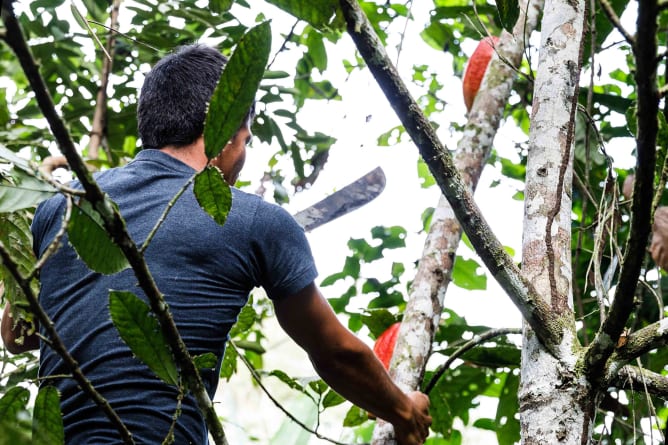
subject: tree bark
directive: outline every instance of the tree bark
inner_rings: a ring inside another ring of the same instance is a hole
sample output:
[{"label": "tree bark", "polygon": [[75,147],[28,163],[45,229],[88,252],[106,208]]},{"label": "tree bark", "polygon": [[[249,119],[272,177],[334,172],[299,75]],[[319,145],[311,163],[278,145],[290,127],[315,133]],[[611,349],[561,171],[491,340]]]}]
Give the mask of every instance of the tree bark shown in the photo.
[{"label": "tree bark", "polygon": [[583,372],[577,368],[580,347],[575,332],[572,291],[571,246],[571,194],[574,133],[585,9],[584,1],[546,0],[541,27],[541,41],[538,65],[534,88],[525,189],[525,210],[522,253],[522,271],[561,322],[562,332],[561,343],[555,352],[546,349],[529,326],[524,327],[519,397],[521,434],[523,444],[586,444],[590,438],[595,404],[595,393]]},{"label": "tree bark", "polygon": [[[100,74],[100,86],[97,94],[96,105],[92,122],[92,128],[90,134],[90,141],[88,147],[88,157],[91,159],[99,159],[99,147],[103,145],[103,141],[106,137],[107,117],[107,102],[108,97],[107,93],[109,80],[112,70],[115,48],[116,36],[115,31],[109,30],[106,45],[106,52],[109,57],[102,57],[102,70]],[[110,29],[118,29],[118,18],[120,6],[122,0],[114,0],[111,5],[110,18]],[[109,161],[111,159],[110,150],[106,149]]]},{"label": "tree bark", "polygon": [[[406,391],[419,390],[443,308],[444,299],[451,276],[456,250],[462,236],[462,229],[451,206],[442,195],[434,214],[415,278],[410,289],[408,301],[390,367],[390,374],[397,385]],[[457,145],[454,162],[466,186],[474,191],[492,148],[493,141],[503,115],[505,104],[510,96],[516,73],[515,68],[521,64],[526,42],[536,27],[542,2],[538,1],[528,6],[525,1],[521,6],[522,12],[512,35],[504,32],[496,49],[500,57],[493,57],[471,110],[462,138]],[[391,443],[393,439],[392,425],[379,419],[374,432],[372,443],[377,445]]]}]

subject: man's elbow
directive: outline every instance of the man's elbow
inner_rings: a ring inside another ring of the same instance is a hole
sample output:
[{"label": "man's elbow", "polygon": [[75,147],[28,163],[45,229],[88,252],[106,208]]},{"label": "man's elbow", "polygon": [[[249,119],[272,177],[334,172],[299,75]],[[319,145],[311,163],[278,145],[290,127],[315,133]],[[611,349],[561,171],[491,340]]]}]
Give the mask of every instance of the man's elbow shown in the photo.
[{"label": "man's elbow", "polygon": [[25,323],[21,321],[15,324],[10,314],[5,310],[0,327],[2,339],[5,349],[12,354],[18,354],[39,348],[39,338],[35,332],[30,333]]},{"label": "man's elbow", "polygon": [[3,330],[2,337],[3,343],[6,350],[12,354],[18,354],[38,349],[39,347],[39,341],[36,335],[24,335],[20,340],[16,338],[13,334],[6,334]]}]

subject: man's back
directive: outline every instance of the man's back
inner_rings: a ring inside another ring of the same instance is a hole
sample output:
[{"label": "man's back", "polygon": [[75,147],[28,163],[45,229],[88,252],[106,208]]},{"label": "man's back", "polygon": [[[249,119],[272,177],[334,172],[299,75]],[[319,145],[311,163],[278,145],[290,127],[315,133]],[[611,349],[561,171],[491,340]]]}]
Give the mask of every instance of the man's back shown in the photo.
[{"label": "man's back", "polygon": [[[316,273],[303,233],[286,212],[276,206],[266,204],[257,197],[233,189],[233,206],[226,223],[222,228],[200,208],[190,190],[180,197],[155,235],[145,253],[148,266],[168,304],[192,356],[212,352],[221,360],[228,332],[253,287],[264,286],[270,296],[291,295],[314,280]],[[109,290],[130,291],[144,298],[131,269],[106,277],[91,271],[77,258],[71,247],[66,246],[50,259],[42,269],[40,302],[56,324],[56,328],[86,375],[114,408],[139,443],[160,443],[167,433],[177,406],[178,389],[162,382],[134,357],[121,340],[110,319],[108,307]],[[129,166],[105,172],[97,177],[101,186],[119,206],[134,240],[139,246],[145,240],[174,196],[196,171],[159,150],[144,150]],[[118,443],[118,435],[110,423],[70,378],[47,379],[60,390],[68,443],[85,444]],[[60,226],[63,199],[48,201],[38,210],[33,227],[36,254],[41,254]],[[193,398],[189,396],[184,401],[181,414],[175,428],[176,443],[206,443],[206,428]],[[54,352],[42,344],[40,376],[68,374],[67,370]],[[218,379],[219,368],[201,372],[211,398],[214,394]]]}]

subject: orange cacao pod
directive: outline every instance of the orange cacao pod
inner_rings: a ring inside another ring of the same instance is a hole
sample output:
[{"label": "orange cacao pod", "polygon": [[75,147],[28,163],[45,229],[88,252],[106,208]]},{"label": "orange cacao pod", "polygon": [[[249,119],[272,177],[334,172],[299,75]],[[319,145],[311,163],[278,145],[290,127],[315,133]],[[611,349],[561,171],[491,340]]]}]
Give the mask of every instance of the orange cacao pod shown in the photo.
[{"label": "orange cacao pod", "polygon": [[467,64],[463,80],[463,91],[464,101],[468,112],[471,108],[480,86],[488,65],[494,53],[494,47],[499,39],[495,36],[490,37],[486,37],[479,42]]},{"label": "orange cacao pod", "polygon": [[389,327],[377,338],[373,348],[375,354],[383,364],[386,369],[389,369],[389,366],[395,346],[400,326],[400,322],[396,322]]}]

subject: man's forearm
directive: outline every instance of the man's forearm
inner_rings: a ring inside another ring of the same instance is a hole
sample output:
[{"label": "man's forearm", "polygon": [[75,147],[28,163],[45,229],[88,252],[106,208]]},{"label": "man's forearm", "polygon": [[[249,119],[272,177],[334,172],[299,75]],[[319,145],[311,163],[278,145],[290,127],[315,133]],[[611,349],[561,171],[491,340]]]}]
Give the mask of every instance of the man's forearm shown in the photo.
[{"label": "man's forearm", "polygon": [[350,349],[322,357],[310,356],[312,362],[318,373],[335,391],[356,405],[381,418],[395,425],[409,420],[413,414],[410,399],[392,381],[386,370],[367,345],[360,341],[358,345]]}]

